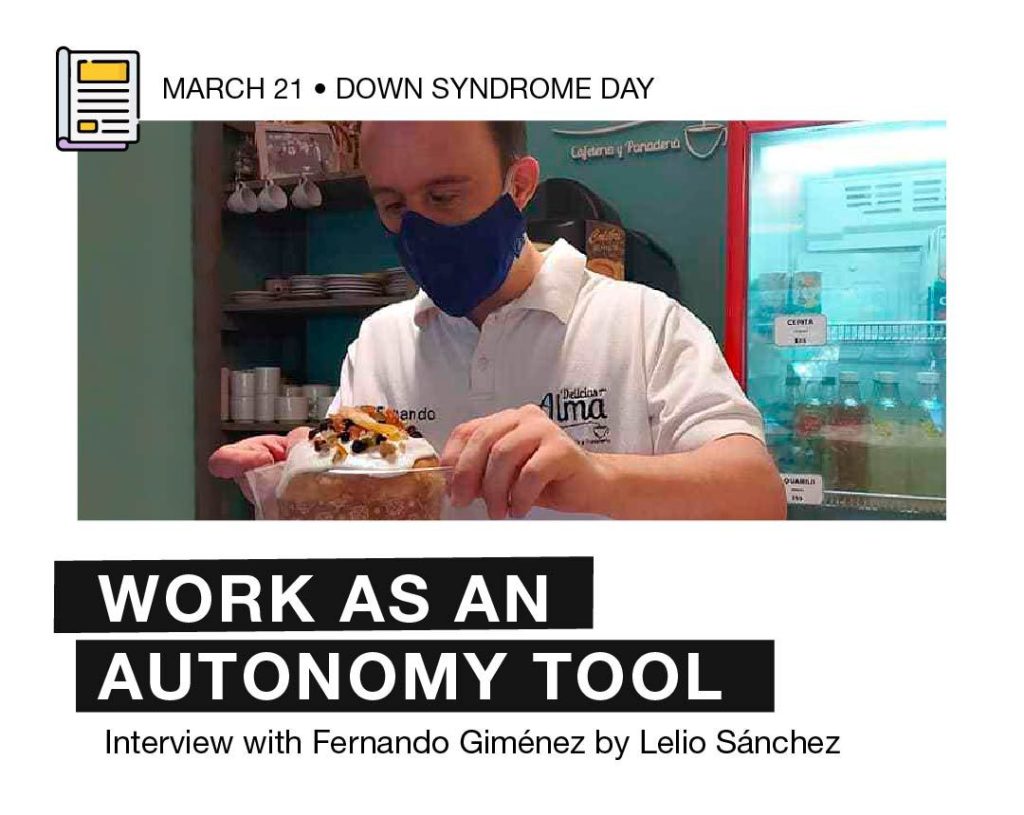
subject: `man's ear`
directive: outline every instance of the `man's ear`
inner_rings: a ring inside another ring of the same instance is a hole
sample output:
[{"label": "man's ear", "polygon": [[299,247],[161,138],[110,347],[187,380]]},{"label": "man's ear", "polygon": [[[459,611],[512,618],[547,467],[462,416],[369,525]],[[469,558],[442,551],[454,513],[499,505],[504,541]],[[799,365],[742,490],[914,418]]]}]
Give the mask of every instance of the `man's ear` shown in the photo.
[{"label": "man's ear", "polygon": [[524,210],[534,195],[538,186],[540,169],[539,162],[531,156],[526,156],[516,160],[512,168],[511,186],[510,193],[519,209]]}]

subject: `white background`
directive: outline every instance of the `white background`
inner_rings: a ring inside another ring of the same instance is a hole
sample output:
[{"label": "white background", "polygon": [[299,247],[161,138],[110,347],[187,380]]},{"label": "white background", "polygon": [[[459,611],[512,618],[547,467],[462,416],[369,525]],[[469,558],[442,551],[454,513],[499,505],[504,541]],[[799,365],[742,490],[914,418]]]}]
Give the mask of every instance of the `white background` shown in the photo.
[{"label": "white background", "polygon": [[[975,2],[954,14],[934,3],[721,3],[704,12],[669,10],[677,4],[530,3],[521,1],[459,9],[444,3],[323,4],[301,24],[288,21],[296,3],[40,4],[9,19],[4,35],[4,277],[4,506],[2,730],[4,810],[96,812],[133,807],[153,813],[374,808],[378,811],[638,811],[647,806],[699,812],[1019,812],[1021,658],[1019,458],[1021,275],[1020,138],[1017,30],[994,3]],[[446,525],[415,529],[325,527],[318,543],[268,524],[77,523],[75,474],[76,224],[75,157],[55,151],[53,64],[58,48],[136,48],[142,53],[142,119],[447,117],[584,119],[947,118],[955,141],[949,167],[953,320],[949,351],[949,522],[942,524],[670,524]],[[777,713],[753,715],[122,715],[74,714],[73,637],[52,634],[52,563],[54,559],[551,553],[596,556],[595,638],[770,638],[776,641]],[[427,727],[453,737],[470,726],[508,733],[630,733],[684,728],[709,737],[726,726],[763,733],[841,734],[842,757],[630,757],[616,764],[608,758],[387,758],[105,757],[103,731],[242,733],[287,726],[307,734],[314,726],[359,733],[416,733]],[[164,74],[301,76],[307,85],[342,75],[656,75],[648,103],[342,104],[314,96],[300,106],[163,102],[158,83]]]}]

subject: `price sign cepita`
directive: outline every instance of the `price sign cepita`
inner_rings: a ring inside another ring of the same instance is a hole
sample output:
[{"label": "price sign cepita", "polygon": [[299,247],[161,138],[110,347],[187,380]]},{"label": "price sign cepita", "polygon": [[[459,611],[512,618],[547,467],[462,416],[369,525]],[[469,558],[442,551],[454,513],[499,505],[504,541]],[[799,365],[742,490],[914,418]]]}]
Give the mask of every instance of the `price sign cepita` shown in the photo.
[{"label": "price sign cepita", "polygon": [[821,314],[785,314],[774,317],[774,345],[787,347],[800,346],[820,346],[826,344],[827,338],[827,318]]}]

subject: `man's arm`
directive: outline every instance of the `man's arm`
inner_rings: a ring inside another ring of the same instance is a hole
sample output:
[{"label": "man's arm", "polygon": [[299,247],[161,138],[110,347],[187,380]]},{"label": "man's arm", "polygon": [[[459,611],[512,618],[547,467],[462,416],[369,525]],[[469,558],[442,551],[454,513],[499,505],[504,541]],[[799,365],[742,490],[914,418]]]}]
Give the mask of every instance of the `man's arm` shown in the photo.
[{"label": "man's arm", "polygon": [[784,489],[773,462],[760,441],[747,435],[732,435],[709,442],[694,451],[656,455],[602,454],[586,452],[533,404],[467,422],[454,430],[442,454],[442,464],[454,467],[451,486],[452,503],[461,507],[478,498],[485,500],[490,518],[523,517],[534,505],[571,513],[594,513],[622,519],[780,519],[785,517]]},{"label": "man's arm", "polygon": [[761,442],[750,436],[734,435],[711,441],[695,451],[651,456],[596,454],[598,468],[603,474],[594,501],[605,509],[602,513],[616,518],[675,519],[784,519],[786,515],[785,490],[774,463]]}]

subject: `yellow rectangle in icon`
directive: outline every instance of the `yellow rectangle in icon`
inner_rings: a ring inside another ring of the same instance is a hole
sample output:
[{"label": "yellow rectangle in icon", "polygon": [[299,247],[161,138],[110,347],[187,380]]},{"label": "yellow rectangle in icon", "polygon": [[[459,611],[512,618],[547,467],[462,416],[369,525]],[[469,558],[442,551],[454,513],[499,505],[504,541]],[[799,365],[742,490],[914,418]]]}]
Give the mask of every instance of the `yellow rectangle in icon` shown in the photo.
[{"label": "yellow rectangle in icon", "polygon": [[78,66],[79,82],[128,82],[129,65],[127,61],[90,61],[80,60]]},{"label": "yellow rectangle in icon", "polygon": [[92,133],[97,131],[98,123],[96,120],[82,120],[78,122],[77,128],[79,133]]}]

